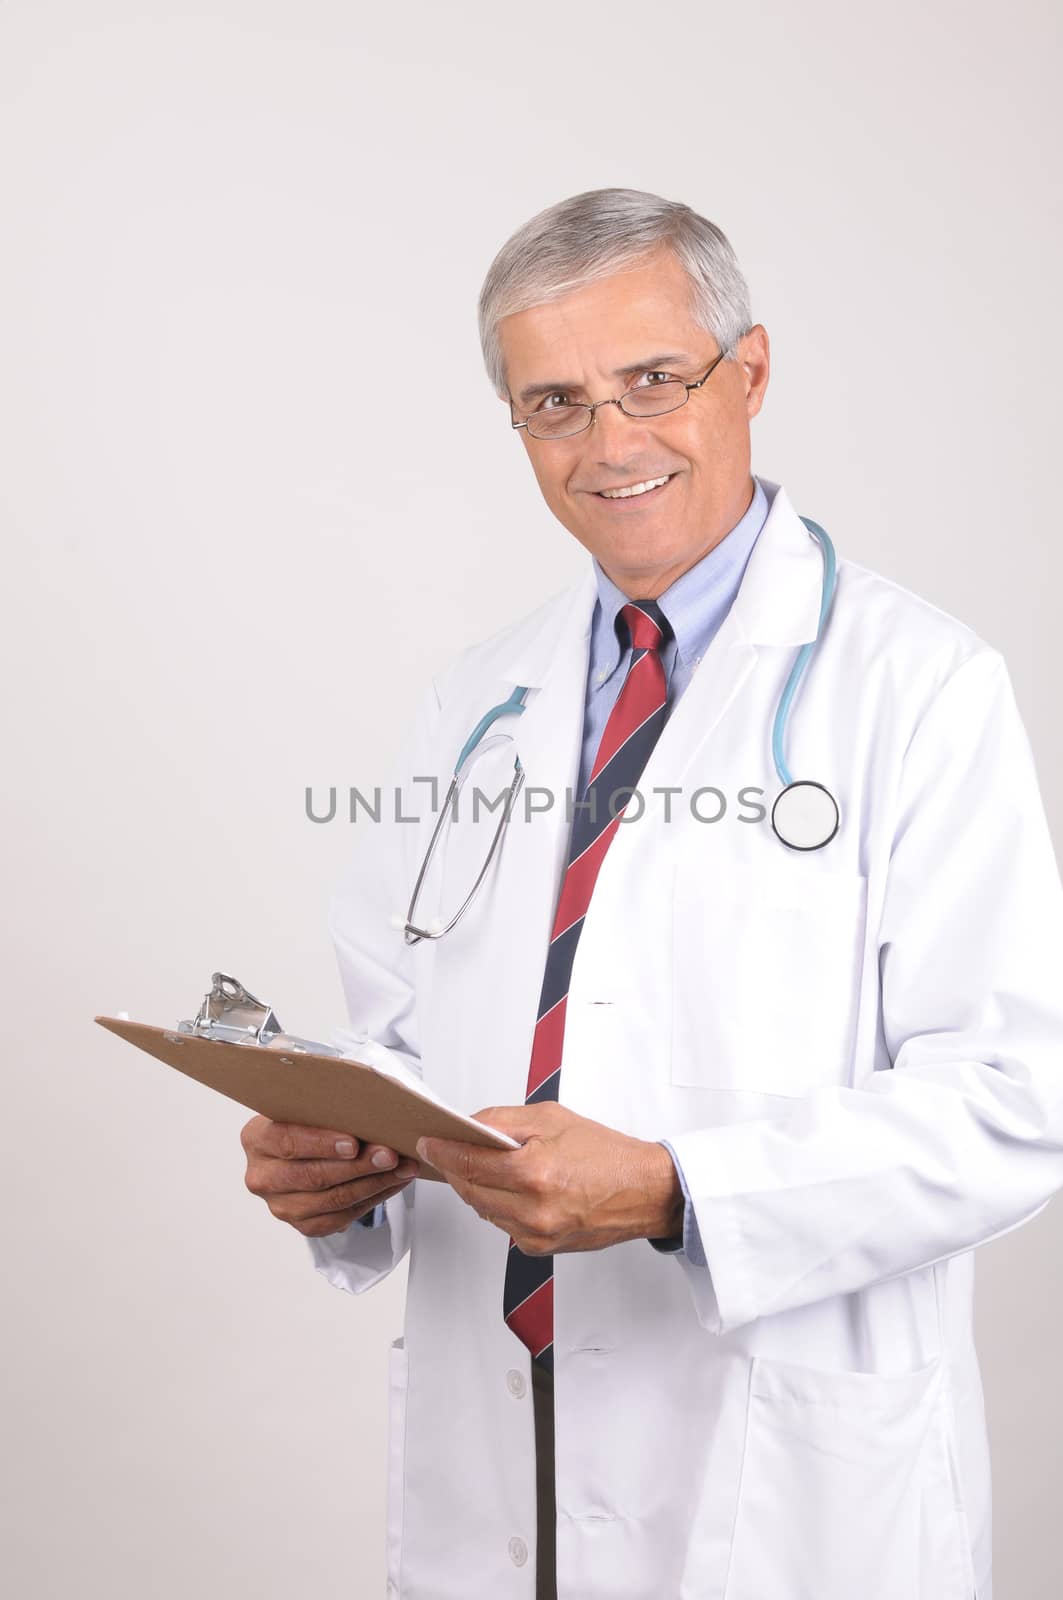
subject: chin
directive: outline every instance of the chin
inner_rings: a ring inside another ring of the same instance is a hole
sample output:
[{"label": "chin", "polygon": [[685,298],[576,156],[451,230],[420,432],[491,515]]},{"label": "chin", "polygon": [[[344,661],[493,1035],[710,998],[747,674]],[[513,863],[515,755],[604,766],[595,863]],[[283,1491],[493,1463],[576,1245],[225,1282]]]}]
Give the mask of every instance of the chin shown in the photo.
[{"label": "chin", "polygon": [[688,547],[672,538],[662,537],[656,540],[645,529],[638,535],[633,530],[630,538],[613,540],[607,548],[602,546],[599,539],[599,548],[594,552],[603,565],[620,564],[630,569],[642,568],[655,570],[673,565],[689,554]]}]

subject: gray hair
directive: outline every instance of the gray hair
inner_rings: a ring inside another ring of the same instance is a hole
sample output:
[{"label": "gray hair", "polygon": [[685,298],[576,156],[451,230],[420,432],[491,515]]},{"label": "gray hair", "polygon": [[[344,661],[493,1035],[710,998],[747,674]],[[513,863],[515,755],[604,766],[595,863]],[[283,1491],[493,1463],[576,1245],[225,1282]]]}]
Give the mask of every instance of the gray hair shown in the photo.
[{"label": "gray hair", "polygon": [[686,205],[648,192],[622,188],[603,188],[574,195],[533,216],[506,241],[489,267],[478,301],[479,334],[486,370],[496,393],[506,399],[508,392],[497,325],[503,318],[560,297],[595,280],[631,266],[661,246],[670,248],[691,280],[691,308],[695,323],[713,335],[726,359],[735,359],[737,340],[752,327],[748,287],[728,239],[719,228]]}]

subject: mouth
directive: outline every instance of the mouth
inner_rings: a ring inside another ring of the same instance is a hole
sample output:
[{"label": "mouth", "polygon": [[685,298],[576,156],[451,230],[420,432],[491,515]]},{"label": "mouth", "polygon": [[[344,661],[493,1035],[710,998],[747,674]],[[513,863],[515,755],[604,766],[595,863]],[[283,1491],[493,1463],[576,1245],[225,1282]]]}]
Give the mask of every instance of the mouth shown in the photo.
[{"label": "mouth", "polygon": [[629,511],[637,507],[643,507],[663,495],[674,478],[678,474],[672,473],[647,479],[630,485],[622,486],[606,491],[594,491],[594,497],[614,510]]}]

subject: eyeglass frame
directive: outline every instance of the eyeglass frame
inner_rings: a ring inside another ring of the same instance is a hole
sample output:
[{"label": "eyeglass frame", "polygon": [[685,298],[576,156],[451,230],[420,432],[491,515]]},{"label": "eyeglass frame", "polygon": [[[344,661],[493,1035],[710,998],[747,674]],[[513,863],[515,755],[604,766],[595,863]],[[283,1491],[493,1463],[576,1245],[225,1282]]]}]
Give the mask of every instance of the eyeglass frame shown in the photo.
[{"label": "eyeglass frame", "polygon": [[[589,411],[588,420],[583,426],[568,433],[554,436],[554,441],[574,437],[591,426],[595,420],[595,413],[599,407],[606,405],[616,405],[623,414],[637,420],[644,420],[648,417],[669,415],[687,403],[690,392],[700,388],[728,353],[723,349],[717,356],[700,379],[689,383],[670,375],[668,381],[682,383],[685,391],[684,398],[675,406],[661,412],[649,413],[644,416],[626,411],[622,403],[624,398],[632,391],[628,388],[621,396],[592,403],[576,403],[572,408]],[[511,416],[511,427],[515,429],[526,427],[530,418],[537,413],[533,412],[521,421],[513,421]],[[551,443],[549,436],[536,435],[529,430],[529,436]]]}]

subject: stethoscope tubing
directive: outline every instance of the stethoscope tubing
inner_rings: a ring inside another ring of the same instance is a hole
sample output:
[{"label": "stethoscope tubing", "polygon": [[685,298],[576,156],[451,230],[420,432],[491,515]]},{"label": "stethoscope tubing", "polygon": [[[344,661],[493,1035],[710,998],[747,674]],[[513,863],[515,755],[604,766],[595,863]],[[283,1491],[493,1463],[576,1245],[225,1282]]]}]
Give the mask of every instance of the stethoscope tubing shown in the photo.
[{"label": "stethoscope tubing", "polygon": [[500,703],[488,710],[473,729],[461,750],[454,767],[454,777],[458,778],[463,764],[479,743],[486,731],[498,717],[511,713],[520,714],[525,709],[524,698],[529,690],[526,686],[517,686],[506,701]]},{"label": "stethoscope tubing", "polygon": [[833,596],[836,579],[836,555],[832,542],[824,529],[810,519],[802,517],[802,521],[819,542],[823,553],[823,577],[820,613],[815,637],[803,645],[798,653],[780,698],[773,725],[772,752],[777,774],[785,787],[794,782],[786,761],[783,746],[786,723],[794,696],[809,659],[819,639]]},{"label": "stethoscope tubing", "polygon": [[[438,817],[416,881],[405,921],[396,919],[403,927],[407,944],[413,944],[424,938],[435,939],[450,931],[463,914],[479,889],[498,847],[516,795],[523,781],[524,773],[518,755],[514,764],[514,778],[481,870],[469,893],[455,914],[445,926],[431,930],[418,927],[413,921],[417,900],[452,800],[459,785],[462,768],[498,717],[524,712],[528,686],[517,685],[506,700],[490,708],[479,720],[460,749],[446,799]],[[823,559],[822,595],[816,633],[799,651],[780,697],[773,723],[771,745],[776,772],[785,789],[795,785],[785,758],[784,741],[789,712],[809,660],[820,638],[835,591],[837,563],[833,544],[823,527],[803,516],[801,520],[820,545]],[[818,842],[828,843],[837,830],[837,804],[825,789],[835,811],[834,829]],[[807,782],[796,787],[823,789],[824,785]],[[773,816],[773,826],[784,843],[793,843],[779,832]]]}]

